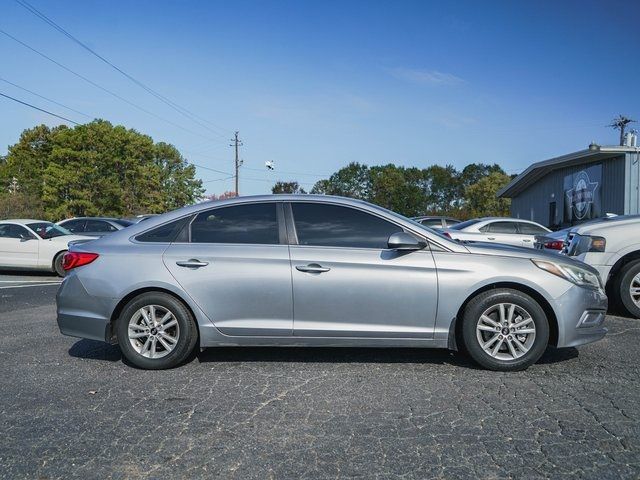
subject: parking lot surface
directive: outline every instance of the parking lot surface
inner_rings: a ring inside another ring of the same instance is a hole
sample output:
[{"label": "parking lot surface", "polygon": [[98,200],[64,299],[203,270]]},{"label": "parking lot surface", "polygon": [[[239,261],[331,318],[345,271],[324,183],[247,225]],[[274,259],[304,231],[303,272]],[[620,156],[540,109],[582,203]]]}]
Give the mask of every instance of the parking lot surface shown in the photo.
[{"label": "parking lot surface", "polygon": [[117,346],[60,336],[55,320],[56,277],[0,275],[0,365],[0,477],[5,478],[259,478],[593,478],[640,478],[640,321],[609,316],[610,333],[603,341],[576,349],[549,349],[540,362],[523,373],[497,373],[480,370],[460,354],[437,350],[311,349],[222,348],[205,350],[185,366],[169,371],[141,371],[124,364]]}]

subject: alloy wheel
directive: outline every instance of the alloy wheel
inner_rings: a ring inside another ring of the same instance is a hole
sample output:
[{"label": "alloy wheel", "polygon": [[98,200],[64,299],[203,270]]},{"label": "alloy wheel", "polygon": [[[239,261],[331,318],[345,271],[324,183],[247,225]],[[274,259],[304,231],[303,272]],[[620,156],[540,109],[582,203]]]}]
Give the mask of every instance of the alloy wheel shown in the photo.
[{"label": "alloy wheel", "polygon": [[511,303],[499,303],[486,309],[476,323],[476,337],[481,347],[487,354],[496,359],[506,361],[515,360],[523,356],[530,350],[534,343],[536,335],[536,328],[534,320],[527,310],[518,305]]},{"label": "alloy wheel", "polygon": [[173,351],[178,342],[180,331],[177,319],[173,313],[165,307],[157,305],[147,305],[136,311],[129,321],[128,330],[128,334],[129,342],[136,352],[144,357],[152,359],[156,359],[164,357]]},{"label": "alloy wheel", "polygon": [[640,272],[630,282],[629,290],[630,296],[633,302],[640,308]]}]

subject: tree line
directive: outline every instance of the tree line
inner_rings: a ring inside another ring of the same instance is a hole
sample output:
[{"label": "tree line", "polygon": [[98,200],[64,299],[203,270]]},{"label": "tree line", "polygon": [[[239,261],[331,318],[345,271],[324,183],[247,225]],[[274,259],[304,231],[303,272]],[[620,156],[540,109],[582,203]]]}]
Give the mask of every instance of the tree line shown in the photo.
[{"label": "tree line", "polygon": [[58,220],[74,216],[105,216],[124,217],[142,213],[162,213],[200,200],[204,191],[201,180],[195,178],[195,167],[188,164],[175,147],[163,142],[156,143],[148,136],[122,126],[115,126],[102,119],[71,128],[63,125],[51,128],[41,125],[24,131],[16,144],[9,147],[8,154],[0,159],[0,218],[25,217]]},{"label": "tree line", "polygon": [[[408,216],[431,215],[443,215],[461,218],[469,218],[483,216],[509,216],[510,199],[497,198],[496,192],[512,179],[498,164],[471,163],[459,171],[450,165],[445,166],[433,165],[427,168],[405,167],[389,164],[381,166],[369,166],[359,163],[351,163],[332,174],[329,178],[316,182],[309,193],[316,194],[339,195],[368,201]],[[308,193],[295,181],[278,181],[272,188],[272,193]]]}]

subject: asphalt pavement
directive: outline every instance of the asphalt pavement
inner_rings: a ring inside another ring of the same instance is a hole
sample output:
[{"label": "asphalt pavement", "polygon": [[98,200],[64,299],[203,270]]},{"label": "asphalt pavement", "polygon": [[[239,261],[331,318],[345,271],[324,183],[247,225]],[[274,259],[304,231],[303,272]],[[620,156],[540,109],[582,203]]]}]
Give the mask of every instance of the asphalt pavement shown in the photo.
[{"label": "asphalt pavement", "polygon": [[611,316],[606,320],[611,332],[603,341],[576,349],[549,349],[539,363],[522,373],[499,373],[480,370],[462,355],[440,350],[386,349],[217,348],[205,350],[184,366],[168,371],[142,371],[123,363],[118,346],[61,336],[55,322],[56,277],[0,275],[0,462],[0,478],[14,479],[101,478],[235,478],[240,479],[289,478],[588,478],[640,478],[640,321]]}]

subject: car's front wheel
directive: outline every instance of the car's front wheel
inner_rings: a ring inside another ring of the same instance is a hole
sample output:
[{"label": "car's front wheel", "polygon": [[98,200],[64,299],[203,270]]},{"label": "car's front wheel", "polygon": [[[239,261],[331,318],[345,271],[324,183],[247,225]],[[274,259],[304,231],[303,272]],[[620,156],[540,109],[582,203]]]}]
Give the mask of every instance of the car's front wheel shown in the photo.
[{"label": "car's front wheel", "polygon": [[463,341],[467,351],[474,360],[482,366],[491,370],[506,371],[524,370],[537,361],[542,355],[547,347],[549,336],[549,327],[548,320],[543,309],[531,296],[513,289],[495,289],[478,294],[467,305],[464,311],[462,329]]},{"label": "car's front wheel", "polygon": [[148,292],[140,295],[131,300],[124,308],[117,322],[117,339],[123,354],[132,364],[145,369],[166,369],[174,367],[183,363],[193,351],[196,345],[198,336],[196,323],[191,313],[182,302],[171,295],[161,292]]},{"label": "car's front wheel", "polygon": [[618,274],[615,281],[614,286],[619,301],[630,315],[636,318],[640,318],[640,260],[636,260],[625,265]]}]

